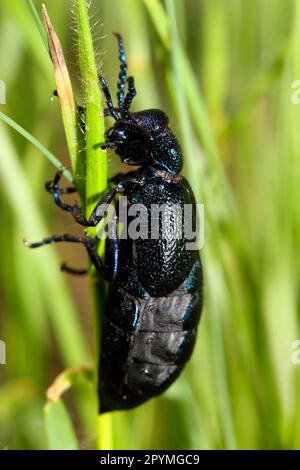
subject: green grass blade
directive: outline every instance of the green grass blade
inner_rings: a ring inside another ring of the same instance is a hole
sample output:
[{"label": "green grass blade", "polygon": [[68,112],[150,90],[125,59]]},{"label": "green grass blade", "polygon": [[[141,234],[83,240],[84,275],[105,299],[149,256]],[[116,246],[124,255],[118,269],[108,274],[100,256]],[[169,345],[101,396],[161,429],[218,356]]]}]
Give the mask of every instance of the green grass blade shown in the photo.
[{"label": "green grass blade", "polygon": [[[75,8],[78,36],[78,49],[80,72],[81,75],[85,109],[86,147],[86,216],[90,215],[100,194],[104,191],[107,185],[107,164],[106,153],[98,146],[99,142],[104,142],[104,121],[95,56],[86,0],[75,0]],[[101,306],[103,302],[102,296],[104,291],[100,282],[98,276],[92,276],[92,305],[94,356],[95,378],[95,389],[97,389],[98,360],[100,352],[100,323]],[[89,235],[96,237],[96,229],[89,229]],[[100,244],[99,254],[103,254],[103,244]],[[98,429],[101,425],[101,418],[97,422]],[[99,447],[103,446],[102,445],[98,438]],[[105,432],[110,433],[110,431],[107,427]]]},{"label": "green grass blade", "polygon": [[86,112],[86,211],[87,215],[91,214],[100,193],[104,191],[107,185],[107,166],[106,153],[100,147],[96,147],[99,142],[104,142],[104,118],[101,114],[102,108],[97,69],[93,44],[89,21],[87,4],[85,0],[75,0],[75,8],[77,21],[78,41],[78,49],[80,72]]}]

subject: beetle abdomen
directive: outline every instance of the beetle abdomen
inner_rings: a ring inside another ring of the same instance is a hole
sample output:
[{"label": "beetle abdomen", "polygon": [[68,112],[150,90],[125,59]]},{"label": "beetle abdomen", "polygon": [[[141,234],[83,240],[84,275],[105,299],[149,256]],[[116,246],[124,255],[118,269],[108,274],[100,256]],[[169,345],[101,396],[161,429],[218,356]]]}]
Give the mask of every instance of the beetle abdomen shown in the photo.
[{"label": "beetle abdomen", "polygon": [[[199,292],[198,283],[190,281],[190,285],[186,282],[166,297],[157,297],[137,298],[116,286],[111,287],[108,303],[108,314],[105,320],[103,328],[100,367],[100,377],[99,388],[101,412],[135,407],[150,398],[161,393],[175,380],[190,357],[194,346],[201,308],[202,300],[201,289]],[[202,269],[198,261],[189,277],[198,280],[202,277],[195,275]]]}]

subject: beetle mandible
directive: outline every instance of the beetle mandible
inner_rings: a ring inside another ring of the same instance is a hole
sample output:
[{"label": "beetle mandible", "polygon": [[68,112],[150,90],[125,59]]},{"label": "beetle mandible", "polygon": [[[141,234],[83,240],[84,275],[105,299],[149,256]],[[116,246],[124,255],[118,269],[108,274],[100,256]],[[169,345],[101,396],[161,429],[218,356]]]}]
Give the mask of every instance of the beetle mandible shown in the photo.
[{"label": "beetle mandible", "polygon": [[[175,233],[183,231],[183,219],[178,213],[167,227],[168,237],[162,237],[162,219],[157,217],[154,222],[159,224],[158,237],[154,239],[122,237],[117,236],[118,218],[114,217],[112,221],[112,236],[106,239],[106,253],[104,262],[99,256],[93,238],[69,234],[53,236],[36,243],[26,243],[31,249],[55,242],[70,242],[83,244],[98,274],[110,282],[103,325],[99,366],[99,384],[100,412],[132,408],[161,393],[169,387],[180,373],[191,355],[194,345],[203,302],[202,283],[202,267],[198,251],[185,249],[187,237],[174,237]],[[123,163],[140,167],[125,174],[118,174],[109,181],[114,186],[100,199],[90,217],[86,218],[78,205],[69,205],[61,199],[61,195],[76,192],[75,188],[64,188],[60,186],[61,172],[57,173],[53,181],[46,183],[46,188],[53,196],[55,203],[62,209],[69,212],[77,223],[85,227],[96,227],[103,218],[107,206],[115,201],[117,215],[120,208],[120,195],[126,195],[128,209],[135,203],[143,205],[147,210],[148,231],[151,232],[153,205],[170,207],[175,204],[182,209],[186,203],[195,206],[193,193],[187,181],[181,174],[183,159],[179,143],[169,126],[168,116],[162,111],[154,108],[138,112],[130,112],[131,103],[136,93],[133,77],[127,77],[127,66],[123,40],[120,34],[116,33],[119,47],[120,70],[117,93],[119,107],[114,107],[109,89],[103,76],[98,77],[108,106],[104,113],[115,119],[115,124],[105,132],[104,148],[113,148]],[[76,274],[86,272],[63,265],[64,270]]]}]

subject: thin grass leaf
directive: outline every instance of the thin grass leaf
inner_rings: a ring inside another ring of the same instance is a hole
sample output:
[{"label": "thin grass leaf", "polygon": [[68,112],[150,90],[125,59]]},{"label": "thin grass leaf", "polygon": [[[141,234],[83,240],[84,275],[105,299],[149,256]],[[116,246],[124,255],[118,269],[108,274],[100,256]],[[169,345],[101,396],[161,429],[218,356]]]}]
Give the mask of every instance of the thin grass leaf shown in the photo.
[{"label": "thin grass leaf", "polygon": [[45,424],[49,450],[79,450],[79,446],[72,423],[67,410],[61,399],[46,405],[44,410],[45,416]]},{"label": "thin grass leaf", "polygon": [[[51,81],[49,80],[51,68],[51,62],[49,59],[49,52],[45,54],[44,47],[41,47],[40,34],[37,28],[33,27],[32,17],[32,13],[28,7],[27,3],[24,1],[13,1],[11,2],[3,2],[3,8],[5,8],[9,14],[13,16],[13,21],[20,31],[22,38],[27,50],[28,50],[31,58],[34,58],[35,62],[39,67],[43,73],[45,85],[51,87]],[[47,52],[49,50],[47,45]]]},{"label": "thin grass leaf", "polygon": [[153,23],[155,29],[162,43],[167,50],[170,46],[170,42],[169,31],[170,25],[163,5],[160,1],[156,0],[142,0],[145,6]]},{"label": "thin grass leaf", "polygon": [[45,29],[41,20],[38,14],[35,6],[33,0],[26,0],[26,2],[35,22],[38,29],[40,33],[42,40],[44,43],[48,52],[49,52],[49,50],[47,36]]},{"label": "thin grass leaf", "polygon": [[228,137],[228,134],[235,133],[239,130],[240,126],[245,125],[250,117],[255,107],[259,104],[261,100],[272,87],[275,81],[279,79],[283,71],[286,60],[286,57],[289,52],[290,45],[290,41],[284,41],[284,43],[269,66],[259,74],[251,88],[251,90],[247,93],[245,98],[238,109],[230,119],[228,123],[221,133],[221,137]]},{"label": "thin grass leaf", "polygon": [[[192,128],[189,114],[186,94],[184,88],[184,78],[182,72],[179,53],[180,47],[180,42],[177,29],[177,21],[173,1],[171,0],[165,0],[166,8],[166,14],[170,21],[169,36],[172,46],[169,50],[169,55],[171,62],[171,72],[169,77],[171,82],[170,89],[174,95],[173,100],[174,106],[176,107],[180,130],[181,139],[183,147],[184,153],[187,156],[186,161],[187,165],[191,163],[191,158],[188,158],[189,154],[193,154],[193,147]],[[198,179],[194,172],[190,169],[187,174],[195,175],[195,181],[191,181],[192,187],[195,187]]]},{"label": "thin grass leaf", "polygon": [[44,155],[57,169],[62,170],[65,177],[71,182],[73,181],[73,177],[70,173],[60,161],[34,137],[27,131],[1,111],[0,112],[0,119],[10,126],[18,132],[32,144],[40,150]]},{"label": "thin grass leaf", "polygon": [[63,394],[75,383],[78,378],[83,378],[88,381],[93,381],[93,371],[91,367],[85,366],[83,367],[76,367],[67,369],[60,373],[56,378],[52,384],[47,390],[47,396],[48,404],[52,403],[60,399]]}]

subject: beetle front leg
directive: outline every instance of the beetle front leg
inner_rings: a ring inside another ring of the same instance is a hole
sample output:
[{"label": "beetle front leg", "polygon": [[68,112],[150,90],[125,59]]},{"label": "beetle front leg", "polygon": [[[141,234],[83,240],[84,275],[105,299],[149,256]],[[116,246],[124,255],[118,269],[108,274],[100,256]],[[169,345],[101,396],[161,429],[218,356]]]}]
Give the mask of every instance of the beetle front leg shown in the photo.
[{"label": "beetle front leg", "polygon": [[60,197],[61,194],[67,194],[74,193],[78,190],[74,187],[61,188],[59,184],[63,174],[62,171],[58,171],[55,176],[53,181],[49,181],[45,183],[45,187],[46,191],[53,195],[54,201],[61,209],[72,212],[72,206],[63,202]]},{"label": "beetle front leg", "polygon": [[56,174],[53,181],[48,181],[45,183],[45,187],[46,191],[52,194],[56,191],[59,194],[68,194],[77,192],[76,188],[74,186],[65,188],[60,188],[59,183],[63,175],[63,173],[60,169]]},{"label": "beetle front leg", "polygon": [[[76,221],[81,224],[90,227],[94,227],[98,225],[102,219],[109,205],[117,194],[125,194],[130,191],[137,187],[142,187],[144,184],[144,182],[133,177],[134,178],[125,179],[117,184],[117,186],[109,191],[97,204],[88,220],[87,221],[81,212],[81,214],[75,213],[71,213]],[[81,222],[84,220],[84,223]]]},{"label": "beetle front leg", "polygon": [[[56,176],[51,187],[51,192],[53,195],[55,203],[62,209],[68,212],[70,212],[76,222],[85,227],[96,227],[102,219],[109,205],[117,194],[122,194],[128,190],[132,189],[135,186],[142,186],[144,183],[134,178],[130,179],[126,179],[118,184],[115,188],[112,189],[103,196],[97,204],[88,220],[87,218],[86,218],[78,204],[72,205],[66,203],[60,198],[60,194],[63,194],[63,188],[58,187],[61,176],[61,171]],[[72,191],[73,188],[66,188],[64,189]]]},{"label": "beetle front leg", "polygon": [[[104,209],[100,215],[99,210],[100,205],[105,204],[109,204],[117,192],[115,188],[106,195],[99,202],[93,212],[89,220],[86,219],[80,208],[77,204],[73,205],[68,204],[64,202],[61,198],[61,194],[67,194],[72,193],[77,191],[74,187],[65,188],[61,188],[59,184],[62,177],[62,172],[60,171],[56,173],[53,181],[48,181],[45,185],[46,190],[52,194],[55,202],[57,206],[66,211],[70,212],[76,222],[86,227],[94,227],[99,223],[102,218],[104,214],[106,209]],[[95,216],[100,221],[95,224],[94,220]]]},{"label": "beetle front leg", "polygon": [[137,179],[137,178],[139,175],[139,170],[133,170],[126,173],[121,172],[116,174],[109,179],[109,183],[117,184],[122,183],[123,183],[127,180],[132,180]]}]

